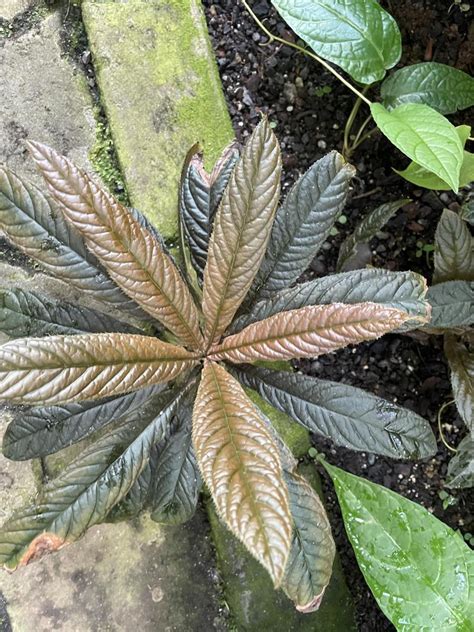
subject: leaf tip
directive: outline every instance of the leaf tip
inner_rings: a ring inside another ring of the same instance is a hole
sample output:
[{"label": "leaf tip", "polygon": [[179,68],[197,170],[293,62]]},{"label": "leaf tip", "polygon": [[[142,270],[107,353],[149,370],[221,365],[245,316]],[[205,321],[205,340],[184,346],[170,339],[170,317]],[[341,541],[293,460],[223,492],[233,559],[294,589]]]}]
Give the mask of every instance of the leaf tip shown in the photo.
[{"label": "leaf tip", "polygon": [[25,566],[34,561],[36,561],[48,554],[59,550],[66,544],[65,540],[54,533],[44,532],[37,536],[30,544],[28,548],[20,560],[18,566]]},{"label": "leaf tip", "polygon": [[309,614],[318,610],[321,604],[325,591],[326,587],[324,587],[320,593],[314,597],[311,601],[306,604],[302,605],[295,605],[297,611],[303,614]]}]

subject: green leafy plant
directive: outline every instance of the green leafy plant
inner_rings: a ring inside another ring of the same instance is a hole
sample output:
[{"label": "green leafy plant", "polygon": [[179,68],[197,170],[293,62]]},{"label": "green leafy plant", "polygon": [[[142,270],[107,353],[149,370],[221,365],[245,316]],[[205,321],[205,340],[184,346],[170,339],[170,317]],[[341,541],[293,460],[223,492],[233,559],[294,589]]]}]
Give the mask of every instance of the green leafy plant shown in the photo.
[{"label": "green leafy plant", "polygon": [[[473,239],[467,224],[456,212],[445,209],[442,214],[436,230],[435,237],[433,285],[429,288],[428,299],[432,306],[432,318],[427,330],[444,336],[444,348],[451,374],[451,383],[456,407],[458,412],[468,429],[468,434],[460,443],[448,467],[447,486],[455,488],[469,487],[474,486],[474,340],[472,329],[474,322],[474,256]],[[441,437],[443,438],[441,418],[445,406],[439,411],[438,420]],[[447,443],[449,449],[454,450]]]},{"label": "green leafy plant", "polygon": [[4,438],[3,454],[12,459],[43,458],[86,438],[78,455],[42,489],[35,503],[16,512],[0,531],[0,563],[11,570],[78,539],[91,525],[148,510],[156,521],[176,524],[189,518],[195,510],[203,480],[209,489],[219,515],[303,613],[317,609],[331,574],[334,550],[328,518],[316,493],[295,471],[295,460],[265,415],[250,400],[243,387],[254,389],[264,400],[310,430],[343,446],[399,458],[425,458],[435,453],[435,439],[428,423],[416,414],[356,388],[271,368],[271,362],[321,355],[392,331],[418,327],[429,319],[425,280],[417,274],[364,270],[333,275],[292,286],[324,242],[342,210],[354,170],[337,152],[331,152],[307,170],[278,208],[281,164],[278,143],[266,119],[261,121],[238,159],[235,148],[228,149],[210,176],[203,170],[201,158],[193,149],[186,163],[181,184],[180,219],[185,266],[183,276],[154,228],[136,210],[126,208],[66,158],[40,143],[29,143],[29,150],[47,184],[50,198],[5,169],[0,170],[0,228],[12,242],[51,273],[100,302],[100,309],[85,309],[13,287],[1,292],[0,329],[15,339],[0,347],[0,399],[17,406]]},{"label": "green leafy plant", "polygon": [[[474,79],[464,72],[446,65],[434,62],[419,63],[397,70],[384,80],[387,71],[393,68],[400,60],[402,49],[400,32],[394,18],[374,0],[272,0],[272,4],[281,16],[309,48],[285,40],[271,33],[253,12],[247,0],[242,0],[243,5],[270,39],[290,46],[314,59],[332,73],[358,97],[347,120],[344,135],[344,154],[348,159],[353,151],[378,128],[397,148],[412,160],[409,166],[398,173],[409,181],[426,188],[456,191],[474,179],[474,155],[464,149],[470,134],[470,126],[454,127],[444,115],[474,106]],[[370,114],[362,123],[351,141],[351,133],[363,102],[370,108]],[[374,83],[382,81],[380,91],[381,103],[371,101],[366,94]],[[364,86],[362,91],[339,73],[330,63],[337,65],[359,84]],[[366,131],[372,120],[378,127]]]}]

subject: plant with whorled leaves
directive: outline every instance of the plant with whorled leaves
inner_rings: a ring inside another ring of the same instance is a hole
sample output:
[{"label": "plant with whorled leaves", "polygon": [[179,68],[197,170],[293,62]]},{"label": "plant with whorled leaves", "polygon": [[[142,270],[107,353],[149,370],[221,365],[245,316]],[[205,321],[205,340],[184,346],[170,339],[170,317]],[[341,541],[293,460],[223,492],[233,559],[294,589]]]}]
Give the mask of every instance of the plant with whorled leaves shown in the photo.
[{"label": "plant with whorled leaves", "polygon": [[4,439],[4,454],[13,460],[44,457],[89,436],[81,454],[42,490],[36,504],[17,511],[0,532],[0,563],[11,570],[79,538],[93,524],[148,509],[157,522],[180,523],[194,514],[203,478],[222,519],[303,612],[317,609],[331,574],[334,546],[324,508],[309,484],[295,472],[295,461],[269,421],[249,399],[242,385],[258,392],[262,398],[309,429],[344,446],[400,458],[420,458],[433,454],[436,442],[427,422],[414,413],[353,387],[260,366],[256,363],[317,356],[397,330],[418,326],[428,318],[424,279],[416,274],[366,270],[339,274],[292,286],[323,243],[344,206],[353,170],[336,151],[326,155],[303,175],[278,208],[281,164],[278,143],[267,121],[262,120],[240,155],[231,147],[210,176],[204,172],[199,154],[189,156],[181,184],[180,217],[187,264],[182,276],[155,229],[136,211],[124,207],[67,159],[44,145],[30,142],[29,149],[48,186],[52,200],[5,169],[0,172],[0,227],[9,239],[51,273],[99,301],[103,309],[81,308],[14,287],[1,293],[0,328],[10,336],[35,336],[11,341],[0,348],[0,398],[14,405],[31,406],[16,411]]}]

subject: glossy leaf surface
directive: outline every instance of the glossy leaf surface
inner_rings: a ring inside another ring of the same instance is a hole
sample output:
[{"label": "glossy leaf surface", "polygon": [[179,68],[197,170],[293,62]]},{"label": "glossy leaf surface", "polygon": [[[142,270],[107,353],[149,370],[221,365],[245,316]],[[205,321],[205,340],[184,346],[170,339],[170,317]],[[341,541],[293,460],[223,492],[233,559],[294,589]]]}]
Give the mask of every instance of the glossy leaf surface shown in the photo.
[{"label": "glossy leaf surface", "polygon": [[48,147],[37,143],[29,143],[30,151],[47,184],[52,195],[61,206],[66,217],[82,235],[88,247],[106,269],[113,280],[149,314],[161,322],[187,345],[196,348],[201,347],[202,339],[199,329],[198,313],[188,288],[170,257],[165,253],[155,232],[141,216],[128,210],[67,159]]},{"label": "glossy leaf surface", "polygon": [[279,292],[269,299],[256,303],[249,312],[237,318],[230,328],[230,333],[235,333],[248,325],[282,312],[309,306],[336,303],[344,303],[349,304],[367,302],[377,303],[405,311],[415,318],[419,317],[426,320],[428,307],[425,296],[427,291],[425,279],[414,272],[395,272],[379,269],[365,269],[330,275],[303,283]]},{"label": "glossy leaf surface", "polygon": [[44,488],[38,504],[19,511],[5,524],[0,532],[0,565],[13,569],[20,565],[24,565],[50,551],[56,550],[80,537],[89,527],[102,521],[114,505],[124,497],[147,463],[153,446],[163,437],[181,396],[170,393],[162,396],[161,406],[149,412],[149,419],[141,415],[138,419],[120,426],[89,447],[55,479]]},{"label": "glossy leaf surface", "polygon": [[276,586],[281,584],[290,549],[292,536],[292,521],[289,508],[288,492],[284,483],[282,468],[276,445],[265,424],[237,381],[228,374],[225,369],[215,363],[207,362],[204,367],[193,413],[193,440],[200,469],[221,517],[234,534],[242,541],[252,554],[267,570]]},{"label": "glossy leaf surface", "polygon": [[371,112],[377,125],[385,136],[399,149],[416,163],[440,177],[453,191],[457,192],[459,185],[460,171],[463,161],[463,147],[455,128],[445,117],[428,106],[421,104],[404,104],[390,111],[386,110],[380,103],[372,103]]},{"label": "glossy leaf surface", "polygon": [[437,226],[435,236],[434,270],[433,283],[454,280],[474,281],[474,254],[472,245],[473,241],[467,224],[452,210],[444,209]]},{"label": "glossy leaf surface", "polygon": [[234,367],[232,371],[244,385],[257,391],[262,398],[282,412],[286,413],[311,432],[318,434],[333,441],[336,445],[360,451],[366,451],[399,459],[414,459],[425,458],[436,453],[436,440],[427,421],[415,413],[352,386],[292,373],[275,371],[259,367]]},{"label": "glossy leaf surface", "polygon": [[425,62],[403,67],[396,71],[382,83],[380,93],[385,107],[390,109],[406,103],[423,103],[443,114],[449,114],[470,107],[474,104],[474,79],[466,73],[451,66],[435,62]]},{"label": "glossy leaf surface", "polygon": [[225,338],[221,344],[212,350],[212,359],[230,361],[236,363],[260,360],[284,360],[302,357],[314,357],[366,340],[373,340],[401,326],[408,318],[407,314],[395,309],[372,303],[348,305],[337,303],[332,305],[314,306],[284,312],[248,326],[240,332]]},{"label": "glossy leaf surface", "polygon": [[474,618],[474,603],[471,598],[474,581],[474,553],[457,533],[433,516],[423,507],[385,488],[353,475],[323,462],[334,483],[348,536],[363,574],[381,609],[398,630],[438,630],[457,632],[470,632]]},{"label": "glossy leaf surface", "polygon": [[[461,417],[470,431],[474,434],[474,349],[470,349],[461,339],[453,335],[446,335],[444,341],[444,349],[449,365],[451,376],[451,383],[456,406]],[[474,459],[474,452],[471,457]],[[474,337],[472,341],[474,346]]]},{"label": "glossy leaf surface", "polygon": [[428,326],[438,328],[450,328],[468,326],[474,324],[474,282],[462,281],[447,281],[432,286],[428,289],[427,298],[432,307],[432,316]]},{"label": "glossy leaf surface", "polygon": [[376,0],[303,0],[296,2],[292,0],[272,0],[272,3],[283,18],[290,26],[317,54],[341,67],[358,82],[369,84],[382,79],[386,71],[398,62],[401,52],[401,39],[399,30],[395,21],[379,4]]},{"label": "glossy leaf surface", "polygon": [[474,439],[471,435],[467,435],[460,443],[457,448],[457,453],[451,459],[448,465],[446,485],[451,488],[467,488],[474,487]]},{"label": "glossy leaf surface", "polygon": [[0,347],[0,398],[15,403],[49,405],[101,398],[124,393],[171,380],[195,364],[194,356],[183,348],[142,335],[112,334],[87,334],[75,336],[53,336],[46,338],[18,339]]},{"label": "glossy leaf surface", "polygon": [[290,553],[282,584],[282,588],[300,612],[307,613],[317,610],[321,602],[326,588],[330,580],[335,553],[335,546],[332,538],[330,525],[324,506],[315,492],[305,479],[297,474],[285,472],[285,481],[289,490],[290,507],[294,522],[293,536]]},{"label": "glossy leaf surface", "polygon": [[290,191],[281,207],[277,211],[266,253],[249,295],[253,301],[268,298],[276,292],[289,286],[304,272],[327,238],[334,223],[340,214],[346,202],[350,181],[356,170],[338,153],[333,151],[314,163],[296,183]]},{"label": "glossy leaf surface", "polygon": [[214,227],[210,242],[203,289],[203,310],[206,321],[206,338],[209,345],[218,340],[229,324],[248,291],[263,258],[279,196],[281,163],[279,146],[267,120],[265,118],[257,127],[244,149],[240,159],[233,171],[215,218]]},{"label": "glossy leaf surface", "polygon": [[337,271],[344,270],[351,262],[353,256],[356,252],[358,244],[367,243],[376,235],[398,210],[409,202],[409,199],[402,199],[396,201],[383,204],[376,208],[365,216],[350,235],[344,240],[340,247],[337,264]]}]

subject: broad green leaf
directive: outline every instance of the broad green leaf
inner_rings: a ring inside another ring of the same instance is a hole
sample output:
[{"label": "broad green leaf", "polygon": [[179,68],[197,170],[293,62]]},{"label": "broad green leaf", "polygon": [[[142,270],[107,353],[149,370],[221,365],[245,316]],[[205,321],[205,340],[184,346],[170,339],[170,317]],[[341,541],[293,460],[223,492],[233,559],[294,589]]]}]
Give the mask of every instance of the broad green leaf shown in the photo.
[{"label": "broad green leaf", "polygon": [[230,328],[230,333],[236,333],[246,326],[279,313],[313,305],[340,303],[349,304],[367,302],[377,303],[405,311],[415,320],[419,318],[426,320],[428,316],[428,307],[426,299],[426,280],[414,272],[395,272],[379,269],[364,269],[332,275],[306,282],[281,291],[269,299],[256,303],[249,312],[236,319]]},{"label": "broad green leaf", "polygon": [[472,435],[468,435],[459,444],[455,455],[450,461],[448,465],[446,486],[452,488],[465,488],[474,487],[474,439]]},{"label": "broad green leaf", "polygon": [[282,588],[289,598],[295,603],[297,610],[304,613],[312,612],[318,609],[331,576],[332,569],[335,553],[335,546],[332,538],[330,525],[324,506],[315,492],[305,479],[297,474],[285,472],[285,481],[288,488],[290,503],[290,508],[294,522],[294,526],[290,554],[286,567],[282,584]]},{"label": "broad green leaf", "polygon": [[196,357],[184,349],[164,342],[156,338],[137,335],[112,334],[88,334],[73,336],[54,336],[43,338],[29,338],[15,340],[0,347],[0,400],[7,400],[13,403],[38,404],[43,405],[67,403],[118,395],[168,381],[196,365]]},{"label": "broad green leaf", "polygon": [[232,373],[246,386],[256,390],[262,398],[282,412],[287,414],[311,432],[321,435],[331,440],[337,445],[354,450],[371,452],[399,459],[416,459],[429,457],[436,453],[436,441],[428,422],[413,412],[352,386],[287,372],[279,372],[259,367],[244,366],[232,369]]},{"label": "broad green leaf", "polygon": [[[415,185],[434,190],[448,190],[449,187],[444,180],[414,162],[413,162],[403,171],[394,170],[401,176]],[[464,150],[463,155],[463,161],[461,167],[459,179],[459,186],[462,187],[467,185],[474,180],[474,154]],[[471,130],[470,126],[463,125],[456,128],[457,132],[464,147]]]},{"label": "broad green leaf", "polygon": [[337,271],[344,270],[351,262],[359,244],[368,242],[376,235],[398,210],[407,204],[411,200],[407,199],[401,199],[396,201],[383,204],[376,208],[366,215],[353,231],[343,242],[340,247],[337,264]]},{"label": "broad green leaf", "polygon": [[342,512],[346,531],[365,579],[383,612],[400,632],[422,631],[471,632],[474,619],[474,602],[472,596],[474,581],[474,554],[459,535],[432,515],[423,507],[383,487],[348,473],[323,461],[324,466],[333,480]]},{"label": "broad green leaf", "polygon": [[71,445],[112,422],[117,421],[141,408],[164,389],[165,385],[159,385],[146,388],[107,400],[98,400],[55,406],[21,409],[16,412],[4,435],[2,448],[4,456],[13,460],[24,460],[45,457]]},{"label": "broad green leaf", "polygon": [[389,109],[396,107],[405,103],[423,103],[444,114],[449,114],[470,107],[474,104],[474,79],[466,73],[453,67],[444,64],[433,62],[425,62],[403,67],[396,71],[381,84],[380,92],[384,105]]},{"label": "broad green leaf", "polygon": [[279,195],[280,185],[281,159],[278,142],[267,120],[263,120],[257,127],[243,150],[241,158],[232,172],[231,176],[215,218],[214,227],[209,246],[208,258],[204,276],[203,299],[203,310],[206,321],[206,340],[209,346],[218,340],[229,324],[246,295],[257,272],[265,252]]},{"label": "broad green leaf", "polygon": [[[451,383],[457,409],[461,417],[472,434],[474,434],[474,350],[469,348],[461,339],[453,335],[446,335],[444,339],[444,350],[448,361],[451,374]],[[474,337],[471,341],[474,348]],[[472,456],[474,460],[474,452]]]},{"label": "broad green leaf", "polygon": [[31,154],[44,178],[53,197],[60,204],[66,218],[81,234],[89,250],[96,256],[113,280],[150,315],[159,321],[187,345],[199,349],[202,345],[198,312],[188,288],[171,258],[164,250],[156,231],[137,211],[127,209],[66,158],[45,145],[29,142],[28,146]]},{"label": "broad green leaf", "polygon": [[380,103],[372,103],[371,108],[372,115],[377,125],[385,136],[400,150],[419,165],[434,173],[447,183],[452,190],[456,192],[459,187],[460,172],[463,161],[463,147],[455,128],[445,117],[428,106],[421,104],[404,104],[390,111],[386,110]]},{"label": "broad green leaf", "polygon": [[211,360],[226,360],[234,363],[249,362],[260,360],[285,360],[303,357],[315,357],[354,344],[367,340],[372,340],[398,328],[409,319],[407,314],[399,310],[372,303],[365,303],[349,305],[337,303],[330,305],[312,306],[280,313],[248,326],[239,333],[226,337],[221,344],[211,350]]},{"label": "broad green leaf", "polygon": [[231,531],[242,541],[252,554],[267,569],[276,587],[281,584],[290,551],[292,536],[292,521],[289,506],[289,500],[277,447],[267,427],[237,381],[228,374],[222,366],[206,361],[193,412],[193,440],[199,466],[205,482],[209,488],[219,514]]},{"label": "broad green leaf", "polygon": [[266,253],[249,294],[249,298],[254,301],[268,298],[293,283],[306,269],[328,236],[333,225],[344,207],[349,189],[349,183],[355,172],[354,168],[346,162],[340,154],[333,151],[312,165],[291,189],[283,204],[277,211]]},{"label": "broad green leaf", "polygon": [[468,226],[454,211],[444,209],[437,226],[435,236],[434,270],[433,283],[456,280],[474,281],[474,262],[473,241]]},{"label": "broad green leaf", "polygon": [[103,313],[89,308],[81,307],[64,301],[60,302],[46,297],[38,293],[17,288],[9,290],[0,290],[0,331],[12,338],[28,336],[44,336],[48,335],[105,332],[140,333],[138,330]]},{"label": "broad green leaf", "polygon": [[401,37],[397,24],[390,14],[383,10],[376,0],[272,0],[272,3],[283,18],[290,26],[317,54],[341,67],[358,82],[368,84],[381,80],[385,75],[386,69],[392,68],[400,59],[401,51]]},{"label": "broad green leaf", "polygon": [[45,271],[102,301],[143,318],[144,314],[100,269],[95,258],[87,251],[80,235],[74,228],[66,223],[61,213],[49,198],[44,195],[39,189],[23,180],[7,169],[0,167],[0,232],[4,233],[8,240],[30,257],[38,261]]},{"label": "broad green leaf", "polygon": [[108,513],[127,493],[148,462],[152,448],[164,435],[183,393],[176,394],[171,391],[162,395],[161,406],[154,405],[145,415],[141,412],[136,415],[134,420],[121,425],[90,446],[55,479],[43,488],[38,504],[27,507],[15,513],[0,530],[0,564],[10,569],[27,564],[46,553],[56,550],[77,539],[90,527],[104,520]]},{"label": "broad green leaf", "polygon": [[431,319],[428,326],[435,328],[448,329],[458,327],[465,327],[474,324],[474,282],[462,281],[446,281],[430,287],[427,294],[427,298],[432,308]]}]

